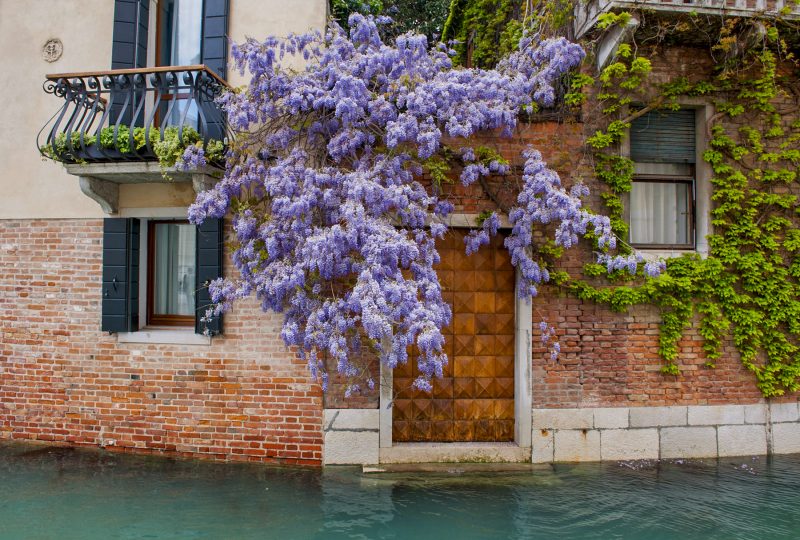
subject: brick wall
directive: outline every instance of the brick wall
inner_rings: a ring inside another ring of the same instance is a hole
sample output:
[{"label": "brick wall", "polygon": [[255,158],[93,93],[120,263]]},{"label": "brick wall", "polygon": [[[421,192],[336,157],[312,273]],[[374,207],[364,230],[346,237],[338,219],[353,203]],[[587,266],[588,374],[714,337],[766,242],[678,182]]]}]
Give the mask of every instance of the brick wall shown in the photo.
[{"label": "brick wall", "polygon": [[[658,353],[658,343],[660,316],[652,306],[636,306],[627,313],[615,313],[604,307],[560,295],[551,288],[545,288],[540,296],[534,299],[533,360],[533,408],[606,407],[749,404],[761,401],[762,395],[755,385],[755,375],[742,366],[737,349],[729,339],[724,342],[721,358],[715,360],[715,368],[706,367],[706,361],[696,323],[685,330],[676,362],[681,372],[680,376],[667,376],[660,372],[663,362]],[[692,82],[710,79],[715,63],[704,49],[672,46],[642,53],[652,55],[651,98],[660,90],[655,86],[685,76]],[[592,176],[588,151],[580,144],[558,150],[545,143],[542,153],[560,174],[565,184],[569,185],[577,178],[582,178],[591,190],[590,208],[605,211],[598,197],[605,187]],[[544,319],[556,328],[562,352],[554,362],[541,344],[538,323]],[[582,266],[593,258],[584,242],[579,248],[567,253],[561,261],[561,269],[580,277]],[[591,136],[603,121],[596,110],[588,105],[583,112],[582,139]],[[791,111],[793,100],[789,96],[777,99],[780,110]],[[729,131],[733,133],[749,121],[744,114]],[[558,165],[558,156],[569,153],[566,170]],[[796,393],[773,401],[798,401]],[[593,280],[594,286],[602,286],[605,280]],[[789,122],[792,118],[787,115],[783,120]],[[571,132],[573,126],[563,126]]]},{"label": "brick wall", "polygon": [[[660,370],[664,364],[658,353],[660,315],[652,306],[636,306],[627,313],[615,313],[603,306],[569,297],[550,287],[543,287],[533,302],[533,408],[615,407],[648,406],[748,404],[759,402],[762,397],[755,384],[755,377],[740,362],[737,349],[729,341],[725,343],[721,358],[715,361],[716,368],[706,367],[702,338],[695,327],[687,328],[679,346],[678,364],[681,370],[680,377],[663,375]],[[599,195],[605,188],[592,177],[590,153],[583,145],[585,134],[596,129],[589,114],[586,122],[547,122],[523,124],[511,138],[488,133],[473,144],[494,147],[515,165],[524,163],[520,153],[529,145],[541,151],[549,166],[558,172],[565,186],[569,186],[579,179],[587,184],[591,191],[588,203],[592,209],[603,210]],[[474,213],[494,209],[494,204],[484,195],[479,185],[464,187],[457,182],[444,186],[444,192],[456,206],[455,212]],[[585,263],[594,259],[586,242],[566,252],[560,267],[575,276],[580,276]],[[335,387],[326,397],[326,406],[333,408],[368,408],[377,406],[377,394],[348,401],[341,397],[341,389]],[[541,343],[538,325],[543,319],[556,328],[562,351],[557,360],[551,360],[549,353]],[[655,71],[664,72],[666,64],[681,56],[692,57],[688,51],[673,51],[655,62]],[[494,179],[491,185],[508,198],[507,184],[516,184],[516,180]],[[592,281],[597,287],[607,284],[602,278]],[[784,400],[797,400],[796,396],[789,396]]]},{"label": "brick wall", "polygon": [[321,462],[322,395],[317,384],[310,382],[305,365],[284,348],[279,336],[280,318],[261,314],[255,302],[244,302],[226,317],[224,336],[214,338],[211,345],[173,345],[117,344],[117,337],[100,332],[100,293],[102,220],[7,221],[0,221],[0,438],[22,438],[90,445],[108,444],[109,450],[166,452],[185,456],[315,465]]},{"label": "brick wall", "polygon": [[[306,368],[283,347],[279,337],[280,318],[261,313],[254,302],[241,303],[225,320],[225,335],[204,346],[119,344],[99,331],[100,279],[102,222],[97,220],[7,221],[0,222],[0,437],[36,439],[95,445],[114,440],[114,449],[161,451],[190,456],[316,464],[321,462],[323,394],[307,375]],[[680,377],[662,375],[658,350],[659,317],[654,307],[640,306],[623,315],[546,289],[534,300],[533,355],[533,409],[556,408],[745,404],[761,401],[753,376],[741,365],[735,348],[728,341],[714,370],[705,366],[701,338],[694,327],[687,329],[679,350]],[[592,179],[590,154],[581,142],[593,130],[592,116],[585,114],[586,124],[574,121],[524,124],[511,139],[488,133],[475,143],[495,147],[515,165],[522,165],[521,151],[530,144],[540,150],[567,186],[581,179],[592,189],[589,206],[602,210],[598,195],[603,188]],[[477,185],[466,188],[457,183],[443,186],[459,213],[477,213],[494,207]],[[709,62],[696,62],[696,52],[674,49],[655,60],[656,77],[675,69],[693,73]],[[377,408],[377,392],[344,400],[342,383],[335,378],[324,400],[326,408]],[[556,327],[563,353],[553,362],[539,342],[538,322],[543,319]],[[592,256],[587,246],[570,251],[561,263],[574,276]],[[517,184],[514,178],[492,181],[504,201],[513,201]]]}]

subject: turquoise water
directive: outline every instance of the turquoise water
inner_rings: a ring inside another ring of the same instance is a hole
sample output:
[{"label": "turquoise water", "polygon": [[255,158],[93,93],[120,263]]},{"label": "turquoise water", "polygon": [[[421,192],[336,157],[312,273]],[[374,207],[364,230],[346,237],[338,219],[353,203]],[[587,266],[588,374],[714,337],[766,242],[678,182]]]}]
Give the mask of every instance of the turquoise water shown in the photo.
[{"label": "turquoise water", "polygon": [[800,456],[728,459],[706,462],[619,463],[548,466],[515,473],[471,473],[456,465],[437,473],[363,475],[357,468],[315,470],[178,461],[162,458],[109,454],[101,451],[35,447],[0,443],[0,539],[207,538],[211,539],[268,538],[360,538],[435,539],[508,538],[743,539],[800,538]]}]

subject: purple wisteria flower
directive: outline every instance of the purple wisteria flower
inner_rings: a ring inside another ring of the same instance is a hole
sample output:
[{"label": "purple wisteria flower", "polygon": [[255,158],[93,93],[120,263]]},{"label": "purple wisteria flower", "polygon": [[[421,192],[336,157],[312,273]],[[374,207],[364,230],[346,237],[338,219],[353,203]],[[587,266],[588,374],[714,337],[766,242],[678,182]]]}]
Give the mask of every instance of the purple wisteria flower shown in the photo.
[{"label": "purple wisteria flower", "polygon": [[[392,45],[382,42],[375,18],[354,13],[349,19],[350,36],[334,23],[326,31],[258,41],[251,39],[232,48],[236,68],[251,75],[247,91],[226,93],[220,100],[237,140],[227,155],[225,175],[213,188],[200,194],[188,212],[191,222],[231,215],[236,243],[232,258],[239,277],[213,281],[209,287],[216,314],[229,309],[236,299],[255,294],[263,309],[284,314],[280,337],[306,361],[311,372],[327,388],[329,371],[335,370],[348,380],[347,395],[375,387],[364,359],[375,353],[389,369],[408,361],[412,344],[419,350],[417,388],[430,391],[432,377],[441,376],[447,362],[442,331],[452,317],[434,267],[440,260],[435,245],[448,229],[443,225],[454,205],[427,191],[417,180],[423,160],[442,151],[445,137],[467,138],[482,130],[498,129],[509,135],[516,127],[519,110],[534,104],[552,105],[556,80],[582,62],[584,54],[579,46],[562,39],[537,42],[528,40],[495,70],[455,69],[445,46],[430,48],[424,36],[405,34]],[[581,208],[584,187],[566,191],[535,150],[529,150],[517,207],[509,215],[513,228],[505,243],[523,277],[522,294],[536,295],[536,287],[550,277],[531,257],[532,231],[537,224],[555,224],[557,243],[568,248],[590,231],[602,246],[614,247],[609,220]],[[461,180],[466,186],[484,176],[509,172],[502,162],[480,163],[471,147],[456,150],[465,162]],[[467,251],[475,251],[497,233],[500,218],[494,213],[467,240]],[[303,72],[281,69],[281,59],[288,55],[300,56],[308,62]],[[191,146],[183,156],[183,164],[194,166],[204,162],[203,151]]]},{"label": "purple wisteria flower", "polygon": [[206,166],[207,162],[203,148],[201,144],[195,144],[187,146],[187,147],[182,155],[176,161],[175,166],[177,170],[195,170]]}]

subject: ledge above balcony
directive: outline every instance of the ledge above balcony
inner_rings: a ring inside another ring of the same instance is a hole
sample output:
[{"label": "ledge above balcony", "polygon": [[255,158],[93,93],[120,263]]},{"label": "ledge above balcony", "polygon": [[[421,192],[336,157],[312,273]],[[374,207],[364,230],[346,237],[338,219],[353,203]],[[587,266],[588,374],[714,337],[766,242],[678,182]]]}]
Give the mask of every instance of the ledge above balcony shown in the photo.
[{"label": "ledge above balcony", "polygon": [[152,162],[122,162],[118,163],[100,163],[64,164],[66,171],[70,174],[78,177],[81,191],[90,198],[96,201],[106,214],[117,214],[119,209],[119,184],[191,182],[195,192],[199,193],[212,187],[222,175],[222,170],[216,167],[209,167],[188,171],[180,171],[173,168],[162,169],[158,163]]},{"label": "ledge above balcony", "polygon": [[683,13],[708,14],[735,17],[776,16],[781,13],[792,19],[800,19],[800,5],[795,4],[793,0],[590,0],[583,2],[578,2],[575,11],[574,27],[576,38],[580,39],[594,28],[600,15],[607,12],[621,10],[644,9],[667,14]]}]

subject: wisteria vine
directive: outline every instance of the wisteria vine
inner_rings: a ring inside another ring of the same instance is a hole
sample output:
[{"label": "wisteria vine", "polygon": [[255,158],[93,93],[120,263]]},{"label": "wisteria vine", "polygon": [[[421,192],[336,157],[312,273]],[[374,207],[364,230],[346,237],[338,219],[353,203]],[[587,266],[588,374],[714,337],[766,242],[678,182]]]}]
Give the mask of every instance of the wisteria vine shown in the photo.
[{"label": "wisteria vine", "polygon": [[[286,344],[295,348],[325,389],[332,366],[349,381],[348,394],[375,384],[366,367],[354,359],[373,351],[389,369],[406,362],[412,343],[419,349],[417,388],[430,391],[432,377],[441,375],[447,362],[442,331],[452,318],[434,267],[440,260],[434,243],[447,232],[446,220],[455,207],[420,184],[421,162],[443,150],[443,137],[466,140],[478,131],[496,129],[511,135],[521,109],[554,104],[556,81],[583,61],[583,49],[564,39],[522,40],[520,47],[494,70],[456,69],[444,44],[429,49],[425,36],[406,34],[391,45],[382,42],[378,26],[387,21],[354,13],[349,20],[350,36],[334,23],[324,32],[246,42],[232,49],[237,69],[250,72],[251,80],[245,91],[228,93],[220,99],[237,137],[228,154],[224,178],[213,188],[200,194],[188,213],[193,224],[231,214],[237,243],[232,257],[240,277],[214,280],[209,287],[216,314],[228,310],[235,300],[255,293],[263,309],[284,313],[281,335]],[[566,191],[555,172],[547,168],[539,152],[527,150],[522,191],[508,217],[513,227],[505,243],[521,276],[520,294],[533,296],[550,275],[532,256],[534,226],[553,224],[556,244],[568,248],[589,232],[601,249],[616,245],[608,218],[585,210],[581,203],[588,190],[579,184]],[[457,150],[464,164],[459,180],[467,186],[485,176],[508,173],[507,166],[497,161],[479,163],[471,146]],[[466,252],[474,252],[499,230],[499,217],[495,212],[466,237]],[[302,55],[308,65],[303,72],[293,72],[280,66],[285,55]],[[204,164],[203,150],[193,146],[182,158],[186,168]],[[609,270],[629,266],[632,261],[604,255]]]}]

